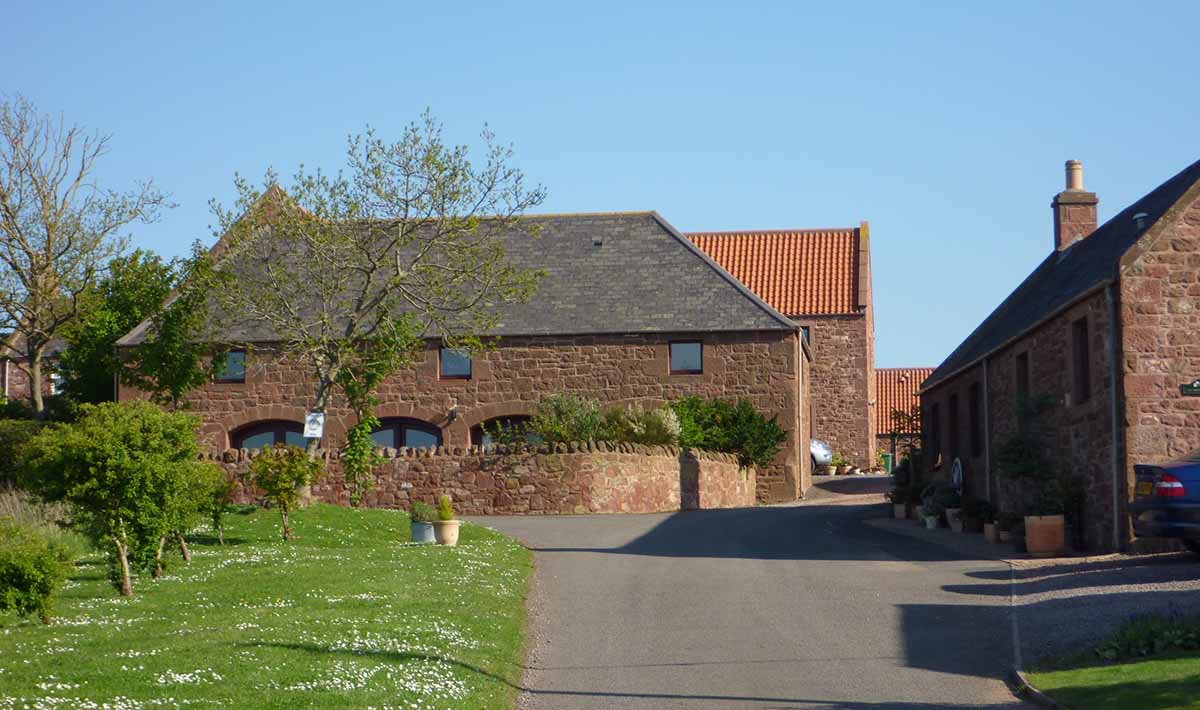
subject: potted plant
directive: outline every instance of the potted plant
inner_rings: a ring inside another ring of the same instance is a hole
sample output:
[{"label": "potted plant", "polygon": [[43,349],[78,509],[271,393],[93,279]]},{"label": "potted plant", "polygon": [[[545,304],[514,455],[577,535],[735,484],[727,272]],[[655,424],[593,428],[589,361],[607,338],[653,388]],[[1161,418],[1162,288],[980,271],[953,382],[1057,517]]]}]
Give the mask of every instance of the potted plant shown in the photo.
[{"label": "potted plant", "polygon": [[1025,529],[1025,543],[1028,553],[1035,557],[1051,557],[1060,553],[1065,548],[1065,526],[1064,503],[1061,483],[1056,479],[1042,481],[1034,514],[1029,514],[1024,517]]},{"label": "potted plant", "polygon": [[891,501],[893,509],[893,514],[895,519],[905,519],[908,515],[909,490],[907,486],[896,485],[886,496]]},{"label": "potted plant", "polygon": [[941,502],[944,507],[944,513],[949,527],[955,532],[963,533],[964,527],[964,520],[961,495],[956,491],[951,488],[950,492],[943,495]]},{"label": "potted plant", "polygon": [[1012,541],[1015,529],[1023,522],[1023,516],[1012,513],[1005,512],[997,515],[996,520],[997,542],[1002,543],[1008,543]]},{"label": "potted plant", "polygon": [[985,525],[991,520],[992,514],[990,503],[971,496],[966,496],[963,501],[963,529],[967,532],[983,532]]},{"label": "potted plant", "polygon": [[449,546],[456,546],[458,540],[461,521],[455,519],[451,500],[449,495],[442,495],[439,499],[437,514],[438,520],[433,523],[437,544]]},{"label": "potted plant", "polygon": [[927,529],[931,530],[939,528],[940,518],[940,513],[935,503],[922,504],[922,519]]},{"label": "potted plant", "polygon": [[436,519],[436,512],[432,506],[422,501],[414,501],[411,507],[410,514],[411,538],[413,543],[431,543],[435,542],[434,528],[433,524]]},{"label": "potted plant", "polygon": [[834,470],[835,475],[845,475],[848,467],[846,459],[839,453],[835,452],[831,458],[831,466]]}]

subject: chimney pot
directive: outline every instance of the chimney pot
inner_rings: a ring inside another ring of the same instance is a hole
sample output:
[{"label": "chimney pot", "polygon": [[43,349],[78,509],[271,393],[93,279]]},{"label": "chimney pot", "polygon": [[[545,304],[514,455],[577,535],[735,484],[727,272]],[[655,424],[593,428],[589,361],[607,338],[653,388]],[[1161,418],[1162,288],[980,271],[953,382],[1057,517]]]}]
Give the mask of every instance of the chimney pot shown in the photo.
[{"label": "chimney pot", "polygon": [[1065,162],[1066,189],[1070,191],[1083,191],[1083,173],[1081,160],[1069,160]]},{"label": "chimney pot", "polygon": [[1054,237],[1056,251],[1063,251],[1076,242],[1086,237],[1097,228],[1097,208],[1098,200],[1095,194],[1084,190],[1083,186],[1082,163],[1078,160],[1068,160],[1065,164],[1065,189],[1054,197],[1052,204],[1054,216]]}]

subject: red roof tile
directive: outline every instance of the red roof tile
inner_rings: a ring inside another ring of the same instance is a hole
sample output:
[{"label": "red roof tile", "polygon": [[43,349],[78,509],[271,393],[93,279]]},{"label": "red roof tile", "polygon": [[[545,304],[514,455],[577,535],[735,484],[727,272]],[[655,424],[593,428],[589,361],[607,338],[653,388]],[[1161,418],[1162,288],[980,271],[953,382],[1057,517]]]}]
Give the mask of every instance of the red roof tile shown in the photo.
[{"label": "red roof tile", "polygon": [[933,373],[933,368],[890,368],[876,369],[876,408],[877,430],[879,434],[887,434],[893,432],[892,412],[897,409],[907,412],[913,405],[918,403],[918,393],[922,382]]},{"label": "red roof tile", "polygon": [[789,316],[816,314],[851,314],[860,312],[859,285],[860,228],[837,229],[691,233],[687,235],[698,247],[775,309]]}]

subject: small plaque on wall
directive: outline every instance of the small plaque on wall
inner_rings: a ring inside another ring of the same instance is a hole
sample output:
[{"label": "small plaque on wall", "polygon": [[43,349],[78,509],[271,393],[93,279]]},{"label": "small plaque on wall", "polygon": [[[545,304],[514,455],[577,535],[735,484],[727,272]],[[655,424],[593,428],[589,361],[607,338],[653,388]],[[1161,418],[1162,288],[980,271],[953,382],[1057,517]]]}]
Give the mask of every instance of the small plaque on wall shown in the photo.
[{"label": "small plaque on wall", "polygon": [[1200,378],[1189,383],[1180,385],[1180,391],[1183,396],[1187,396],[1200,397]]}]

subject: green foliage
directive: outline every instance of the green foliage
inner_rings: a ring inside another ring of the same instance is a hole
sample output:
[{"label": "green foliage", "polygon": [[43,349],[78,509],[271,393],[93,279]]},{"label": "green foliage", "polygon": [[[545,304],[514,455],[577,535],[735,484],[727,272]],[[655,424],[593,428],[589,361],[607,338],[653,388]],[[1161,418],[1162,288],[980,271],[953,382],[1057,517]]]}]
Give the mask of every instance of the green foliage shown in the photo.
[{"label": "green foliage", "polygon": [[439,520],[444,521],[454,520],[454,512],[450,495],[442,495],[439,497],[437,513]]},{"label": "green foliage", "polygon": [[947,508],[960,508],[962,504],[961,496],[955,488],[947,483],[941,482],[928,484],[922,491],[920,497],[924,514],[939,516],[943,514]]},{"label": "green foliage", "polygon": [[374,470],[384,461],[378,453],[370,433],[380,426],[380,422],[373,414],[367,413],[357,424],[348,431],[346,441],[341,456],[346,484],[349,490],[351,505],[356,507],[360,505],[363,495],[373,489],[375,481]]},{"label": "green foliage", "polygon": [[202,510],[207,513],[214,532],[218,537],[219,543],[223,545],[225,528],[224,521],[224,515],[232,501],[236,486],[235,482],[226,476],[219,468],[213,467],[211,470],[217,475],[212,478],[208,488],[208,497]]},{"label": "green foliage", "polygon": [[490,438],[493,444],[506,445],[523,445],[528,443],[545,441],[544,437],[533,430],[530,422],[526,420],[509,420],[499,419],[484,424],[483,429]]},{"label": "green foliage", "polygon": [[912,496],[911,489],[907,486],[896,485],[892,489],[886,496],[891,503],[898,505],[909,503]]},{"label": "green foliage", "polygon": [[769,465],[786,440],[787,434],[779,425],[775,416],[768,418],[754,408],[748,400],[740,400],[735,404],[720,400],[706,400],[692,396],[673,401],[670,405],[678,419],[680,430],[680,446],[736,454],[740,465],[763,467]]},{"label": "green foliage", "polygon": [[290,513],[300,502],[303,488],[312,484],[323,474],[323,467],[320,460],[311,457],[301,448],[288,446],[275,446],[261,451],[251,462],[250,475],[253,482],[263,493],[267,500],[280,509],[284,540],[290,540],[294,538],[290,523]]},{"label": "green foliage", "polygon": [[0,396],[0,420],[7,419],[31,419],[36,416],[36,412],[25,402]]},{"label": "green foliage", "polygon": [[603,411],[601,429],[605,435],[616,441],[649,445],[678,445],[680,436],[680,426],[678,418],[670,407],[666,406],[648,410],[636,405],[631,405],[625,408],[612,407]]},{"label": "green foliage", "polygon": [[985,500],[969,496],[964,496],[962,502],[962,508],[965,517],[976,519],[986,522],[990,522],[994,517],[994,511],[990,503]]},{"label": "green foliage", "polygon": [[195,244],[190,259],[172,263],[172,277],[175,296],[161,308],[154,310],[144,341],[125,354],[127,360],[119,370],[122,382],[150,394],[155,402],[178,409],[186,404],[185,395],[216,377],[224,366],[226,348],[212,343],[218,342],[209,330],[208,309],[212,290],[224,287],[229,278],[216,270],[211,256],[199,244]]},{"label": "green foliage", "polygon": [[67,347],[60,355],[57,370],[63,376],[66,394],[77,403],[97,403],[114,399],[114,381],[121,367],[116,348],[116,342],[142,321],[158,311],[174,286],[175,265],[146,250],[138,249],[129,255],[115,258],[109,262],[107,274],[87,297],[79,319],[70,325],[64,334]]},{"label": "green foliage", "polygon": [[26,442],[47,425],[45,421],[26,419],[0,419],[0,487],[16,487],[20,486],[19,472],[20,449]]},{"label": "green foliage", "polygon": [[14,611],[23,616],[35,615],[44,623],[49,623],[52,609],[52,598],[73,567],[73,559],[69,549],[46,536],[35,528],[19,525],[8,519],[0,518],[0,611]]},{"label": "green foliage", "polygon": [[538,402],[529,424],[529,428],[544,441],[551,444],[575,441],[589,441],[614,440],[612,433],[605,429],[604,418],[599,401],[572,394],[559,393],[547,397]]},{"label": "green foliage", "polygon": [[839,452],[834,452],[831,457],[831,467],[836,468],[840,468],[848,465],[848,460]]},{"label": "green foliage", "polygon": [[1136,617],[1123,625],[1108,639],[1096,647],[1095,652],[1100,659],[1110,662],[1141,658],[1174,651],[1200,651],[1200,617],[1146,615]]},{"label": "green foliage", "polygon": [[431,523],[437,520],[437,513],[432,505],[421,501],[413,501],[410,512],[410,518],[412,522],[425,523]]},{"label": "green foliage", "polygon": [[130,571],[150,568],[154,563],[160,539],[194,513],[196,481],[210,475],[212,465],[200,462],[195,417],[164,412],[149,401],[119,404],[82,405],[79,421],[42,430],[22,447],[22,481],[44,501],[62,501],[72,506],[71,524],[99,547],[111,547],[111,577],[120,580],[122,594],[132,594]]}]

